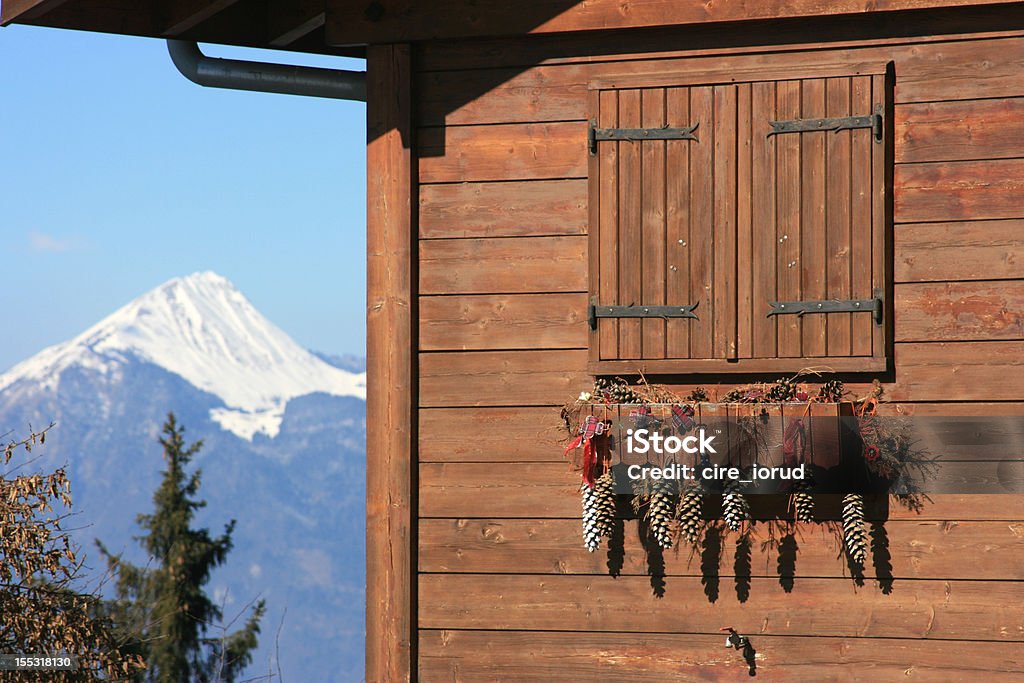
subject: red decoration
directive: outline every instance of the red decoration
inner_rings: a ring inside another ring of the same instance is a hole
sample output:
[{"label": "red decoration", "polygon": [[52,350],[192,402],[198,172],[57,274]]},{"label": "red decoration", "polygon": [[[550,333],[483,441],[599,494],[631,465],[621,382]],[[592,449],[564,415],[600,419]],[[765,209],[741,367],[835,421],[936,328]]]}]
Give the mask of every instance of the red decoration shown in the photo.
[{"label": "red decoration", "polygon": [[604,435],[607,427],[606,423],[600,421],[593,415],[586,417],[580,426],[577,437],[566,447],[564,453],[565,457],[573,450],[582,446],[583,450],[582,475],[583,480],[589,487],[593,487],[597,477],[598,453],[594,442],[596,437]]}]

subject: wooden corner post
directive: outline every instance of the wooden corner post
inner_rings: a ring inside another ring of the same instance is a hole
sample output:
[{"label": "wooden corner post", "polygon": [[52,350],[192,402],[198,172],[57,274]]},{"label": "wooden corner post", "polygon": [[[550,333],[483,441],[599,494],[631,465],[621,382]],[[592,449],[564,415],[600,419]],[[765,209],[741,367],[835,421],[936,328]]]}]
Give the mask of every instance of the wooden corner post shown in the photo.
[{"label": "wooden corner post", "polygon": [[368,47],[367,156],[367,407],[367,474],[366,681],[375,683],[415,680],[415,528],[413,519],[416,469],[415,436],[415,232],[415,162],[412,139],[410,46],[406,45],[376,45]]}]

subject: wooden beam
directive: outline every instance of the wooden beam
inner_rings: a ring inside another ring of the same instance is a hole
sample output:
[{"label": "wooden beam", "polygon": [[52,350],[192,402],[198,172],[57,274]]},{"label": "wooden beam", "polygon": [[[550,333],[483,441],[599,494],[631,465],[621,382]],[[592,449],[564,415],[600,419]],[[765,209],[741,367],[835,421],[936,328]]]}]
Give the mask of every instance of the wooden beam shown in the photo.
[{"label": "wooden beam", "polygon": [[65,2],[67,0],[4,0],[0,5],[0,25],[6,25],[14,21],[25,22],[36,19]]},{"label": "wooden beam", "polygon": [[412,136],[411,67],[410,49],[407,45],[371,46],[367,56],[368,89],[367,206],[367,374],[367,558],[366,681],[409,681],[414,676],[416,613],[414,585],[416,539],[412,520],[416,474],[414,326],[414,228],[415,190]]},{"label": "wooden beam", "polygon": [[869,583],[855,592],[848,587],[849,579],[807,578],[798,581],[793,595],[783,592],[775,579],[752,577],[744,588],[745,596],[728,580],[713,588],[697,577],[671,577],[660,592],[648,576],[621,576],[453,574],[420,574],[421,602],[419,617],[422,628],[577,631],[628,631],[638,633],[714,633],[720,625],[743,625],[761,635],[954,639],[1024,642],[1024,612],[1018,607],[1024,598],[1024,584],[1018,581],[899,580],[891,592]]},{"label": "wooden beam", "polygon": [[164,10],[162,35],[166,37],[173,37],[178,36],[192,29],[227,8],[237,3],[240,0],[181,0],[172,4]]},{"label": "wooden beam", "polygon": [[281,3],[275,2],[270,4],[268,8],[268,37],[270,45],[276,47],[286,47],[325,25],[326,18],[325,5],[325,0],[299,0],[295,2]]},{"label": "wooden beam", "polygon": [[836,0],[827,4],[816,0],[763,0],[759,2],[706,2],[702,0],[634,0],[626,4],[618,0],[542,0],[526,3],[482,3],[475,0],[381,0],[369,4],[334,1],[327,11],[327,35],[329,44],[338,45],[471,37],[516,35],[648,27],[832,15],[850,15],[893,11],[998,4],[1004,0]]},{"label": "wooden beam", "polygon": [[[739,681],[747,678],[747,668],[740,653],[722,647],[724,638],[720,633],[697,635],[662,634],[519,631],[444,630],[422,630],[422,655],[419,671],[425,680],[493,681],[498,680],[614,680],[635,683],[661,683],[668,680],[713,681]],[[756,649],[757,681],[924,680],[928,681],[983,680],[987,683],[1013,683],[1020,680],[1021,666],[1017,643],[965,641],[773,636],[745,631]],[[720,623],[713,620],[711,631]]]}]

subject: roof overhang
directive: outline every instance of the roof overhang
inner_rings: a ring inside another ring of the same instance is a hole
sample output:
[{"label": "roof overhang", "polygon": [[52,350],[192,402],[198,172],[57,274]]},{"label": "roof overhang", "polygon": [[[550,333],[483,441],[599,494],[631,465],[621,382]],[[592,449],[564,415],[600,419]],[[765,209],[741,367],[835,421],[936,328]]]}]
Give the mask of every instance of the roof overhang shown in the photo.
[{"label": "roof overhang", "polygon": [[366,44],[474,37],[478,38],[604,30],[832,16],[861,16],[913,10],[1021,5],[994,0],[756,0],[525,0],[519,2],[475,0],[207,0],[0,0],[0,24],[26,24],[129,35],[184,39],[203,42],[317,53],[361,55]]}]

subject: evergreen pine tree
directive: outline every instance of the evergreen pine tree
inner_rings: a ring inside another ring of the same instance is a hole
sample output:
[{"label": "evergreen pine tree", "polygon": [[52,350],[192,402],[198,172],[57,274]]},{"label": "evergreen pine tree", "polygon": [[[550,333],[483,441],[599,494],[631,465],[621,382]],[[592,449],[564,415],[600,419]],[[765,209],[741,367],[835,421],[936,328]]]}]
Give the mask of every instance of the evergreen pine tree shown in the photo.
[{"label": "evergreen pine tree", "polygon": [[117,580],[117,597],[111,607],[112,616],[133,638],[135,648],[147,662],[148,668],[141,680],[154,683],[233,682],[251,661],[265,608],[262,600],[255,603],[247,621],[238,631],[213,637],[207,635],[224,619],[221,610],[204,591],[212,570],[224,563],[232,547],[233,520],[226,525],[223,535],[212,538],[208,529],[193,529],[193,514],[206,503],[196,498],[201,483],[201,473],[198,469],[190,475],[185,470],[202,445],[201,440],[186,446],[183,436],[185,430],[170,412],[163,428],[162,446],[165,463],[162,481],[154,495],[154,513],[137,516],[144,533],[136,538],[151,557],[151,564],[144,567],[135,566],[108,552],[102,544],[97,542]]}]

